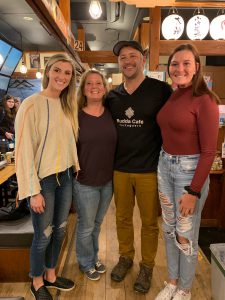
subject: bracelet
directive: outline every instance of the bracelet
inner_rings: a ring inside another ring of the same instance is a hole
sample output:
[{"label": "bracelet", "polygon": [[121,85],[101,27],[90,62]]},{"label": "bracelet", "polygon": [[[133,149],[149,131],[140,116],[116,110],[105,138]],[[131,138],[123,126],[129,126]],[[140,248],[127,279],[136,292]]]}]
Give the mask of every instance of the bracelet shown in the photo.
[{"label": "bracelet", "polygon": [[196,192],[191,189],[190,186],[185,186],[184,188],[186,192],[187,190],[187,193],[191,195],[196,196],[199,198],[201,198],[201,192]]}]

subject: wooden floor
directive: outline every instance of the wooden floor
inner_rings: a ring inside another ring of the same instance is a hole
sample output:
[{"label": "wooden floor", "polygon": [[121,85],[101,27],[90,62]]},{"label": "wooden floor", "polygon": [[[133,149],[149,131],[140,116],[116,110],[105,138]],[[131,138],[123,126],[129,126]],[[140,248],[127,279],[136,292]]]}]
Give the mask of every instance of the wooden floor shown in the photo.
[{"label": "wooden floor", "polygon": [[[157,251],[156,265],[154,269],[151,289],[146,295],[142,295],[133,291],[133,285],[138,269],[138,263],[140,259],[140,222],[138,210],[135,208],[134,222],[135,224],[135,243],[136,253],[133,267],[123,282],[119,283],[112,282],[110,278],[110,271],[118,259],[118,247],[115,224],[115,209],[113,201],[102,226],[100,241],[100,258],[107,266],[108,272],[102,275],[100,281],[94,282],[89,280],[79,271],[74,248],[74,241],[75,215],[70,215],[69,242],[63,258],[63,263],[60,269],[61,274],[76,281],[76,285],[75,289],[69,292],[60,292],[55,290],[51,290],[54,299],[65,300],[63,299],[96,300],[149,300],[154,299],[158,292],[163,286],[163,282],[167,279],[166,272],[166,266],[164,244],[161,231],[160,232],[158,253]],[[192,291],[192,300],[211,300],[210,275],[210,264],[200,251],[196,276]],[[7,296],[24,296],[26,300],[33,299],[29,291],[30,283],[0,283],[0,297]]]}]

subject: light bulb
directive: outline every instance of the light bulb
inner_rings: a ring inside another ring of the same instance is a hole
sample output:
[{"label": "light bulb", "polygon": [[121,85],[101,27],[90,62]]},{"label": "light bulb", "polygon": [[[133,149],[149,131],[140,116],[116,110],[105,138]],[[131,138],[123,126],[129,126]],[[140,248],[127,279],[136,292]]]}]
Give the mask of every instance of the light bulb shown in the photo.
[{"label": "light bulb", "polygon": [[100,17],[102,13],[102,9],[100,4],[99,1],[91,1],[90,7],[89,8],[89,12],[90,14],[93,19],[97,19],[100,18]]},{"label": "light bulb", "polygon": [[27,72],[27,68],[25,64],[24,63],[23,61],[22,64],[20,67],[20,71],[22,74],[26,74]]},{"label": "light bulb", "polygon": [[36,72],[36,77],[37,79],[41,79],[42,77],[42,73],[39,71]]},{"label": "light bulb", "polygon": [[108,79],[108,83],[112,83],[112,78],[110,76]]},{"label": "light bulb", "polygon": [[1,66],[4,60],[2,55],[0,53],[0,66]]}]

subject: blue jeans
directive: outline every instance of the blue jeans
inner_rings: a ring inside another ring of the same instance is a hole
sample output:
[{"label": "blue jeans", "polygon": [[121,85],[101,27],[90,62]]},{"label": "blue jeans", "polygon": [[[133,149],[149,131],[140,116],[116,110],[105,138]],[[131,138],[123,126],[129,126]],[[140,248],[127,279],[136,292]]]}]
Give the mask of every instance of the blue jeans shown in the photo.
[{"label": "blue jeans", "polygon": [[40,214],[36,213],[31,209],[31,213],[34,230],[34,235],[30,253],[30,263],[31,267],[30,274],[31,277],[37,277],[42,275],[46,268],[55,268],[57,263],[65,233],[67,223],[67,219],[71,205],[72,199],[72,168],[66,170],[66,171],[51,175],[42,179],[40,183],[42,188],[41,193],[45,200],[45,208],[44,213]]},{"label": "blue jeans", "polygon": [[111,181],[104,185],[95,187],[80,184],[77,180],[74,179],[74,197],[75,205],[78,217],[76,231],[76,249],[77,257],[80,269],[84,272],[92,268],[94,268],[95,264],[98,260],[98,256],[99,244],[98,240],[100,231],[101,224],[109,206],[112,196],[113,191],[112,188],[112,181]]},{"label": "blue jeans", "polygon": [[[195,270],[197,261],[199,228],[201,219],[201,212],[208,194],[209,186],[209,178],[207,178],[201,192],[201,198],[197,199],[194,214],[186,217],[182,217],[179,211],[179,200],[184,192],[184,186],[189,186],[192,180],[199,159],[199,155],[172,156],[162,150],[160,154],[158,169],[158,183],[159,195],[162,211],[164,237],[165,235],[166,250],[169,279],[178,279],[178,285],[180,289],[190,289],[195,275]],[[189,243],[182,245],[177,241],[177,235],[181,236],[188,239]]]}]

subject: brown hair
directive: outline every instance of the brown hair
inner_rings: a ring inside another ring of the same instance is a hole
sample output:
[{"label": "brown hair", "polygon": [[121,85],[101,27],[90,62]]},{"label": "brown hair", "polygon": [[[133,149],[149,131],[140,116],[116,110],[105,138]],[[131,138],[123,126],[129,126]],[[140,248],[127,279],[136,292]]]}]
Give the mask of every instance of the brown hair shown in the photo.
[{"label": "brown hair", "polygon": [[48,87],[49,79],[47,75],[48,72],[54,64],[60,61],[65,62],[69,62],[72,66],[72,77],[68,86],[61,92],[60,97],[62,109],[65,114],[70,120],[73,128],[74,133],[76,140],[78,137],[78,121],[77,110],[78,112],[77,106],[76,91],[75,64],[73,60],[68,55],[62,54],[58,54],[54,55],[49,59],[45,68],[42,81],[42,85],[44,89]]},{"label": "brown hair", "polygon": [[[83,74],[81,78],[80,83],[77,94],[78,106],[80,110],[84,108],[87,104],[87,100],[85,95],[84,94],[84,88],[87,77],[91,74],[98,74],[102,78],[103,84],[106,90],[106,95],[109,90],[108,84],[106,79],[102,73],[95,69],[90,69]],[[104,97],[103,100],[104,102]]]},{"label": "brown hair", "polygon": [[11,119],[15,119],[16,113],[17,111],[14,104],[14,107],[10,109],[7,105],[7,101],[10,99],[13,99],[14,101],[15,104],[15,102],[15,98],[12,96],[8,94],[7,94],[3,96],[2,103],[3,109],[4,109],[7,116]]},{"label": "brown hair", "polygon": [[196,73],[193,77],[192,82],[192,95],[195,96],[200,96],[206,94],[207,94],[215,101],[219,104],[220,102],[218,95],[209,89],[203,77],[202,71],[201,68],[201,63],[199,54],[196,48],[196,47],[191,44],[182,44],[177,47],[176,47],[172,53],[169,57],[167,67],[168,74],[170,75],[169,70],[170,65],[173,57],[177,52],[186,50],[190,51],[193,55],[195,60],[195,63],[199,65],[198,69],[197,67],[196,69]]}]

